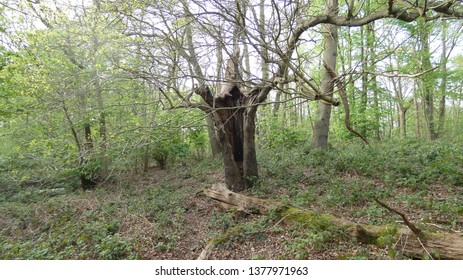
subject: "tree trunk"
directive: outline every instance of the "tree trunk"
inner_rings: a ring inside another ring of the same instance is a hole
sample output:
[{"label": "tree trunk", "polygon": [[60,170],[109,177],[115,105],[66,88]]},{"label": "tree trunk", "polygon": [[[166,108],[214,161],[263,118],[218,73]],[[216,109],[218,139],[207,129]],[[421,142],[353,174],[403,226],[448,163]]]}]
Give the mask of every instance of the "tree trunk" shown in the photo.
[{"label": "tree trunk", "polygon": [[236,192],[252,186],[252,181],[258,177],[258,172],[255,145],[255,123],[256,107],[246,108],[236,108],[252,105],[249,98],[244,95],[240,89],[235,86],[231,89],[230,94],[216,98],[216,102],[217,114],[214,113],[216,126],[220,129],[219,138],[223,151],[223,155],[225,170],[225,180],[228,187]]},{"label": "tree trunk", "polygon": [[[361,62],[362,70],[366,71],[370,71],[369,62],[369,49],[368,45],[369,43],[369,31],[367,30],[367,26],[363,26],[360,28],[361,36]],[[368,90],[369,88],[368,83],[369,75],[366,73],[362,73],[361,76],[362,86],[360,102],[359,108],[358,112],[361,117],[365,117],[367,108],[368,100]],[[360,133],[364,135],[366,134],[367,130],[366,124],[362,121],[359,129]]]},{"label": "tree trunk", "polygon": [[421,138],[421,129],[420,112],[420,108],[419,97],[417,91],[417,82],[415,82],[414,85],[414,91],[413,89],[414,95],[415,113],[415,117],[416,121],[415,126],[415,137],[417,138]]},{"label": "tree trunk", "polygon": [[79,156],[80,158],[80,165],[83,169],[80,174],[81,184],[83,190],[87,190],[92,189],[96,186],[95,174],[94,174],[91,166],[88,166],[88,161],[93,151],[94,146],[91,134],[91,127],[89,123],[84,124],[84,135],[85,141]]},{"label": "tree trunk", "polygon": [[[150,153],[149,155],[150,150],[148,145],[144,148],[142,158],[143,159],[142,164],[143,170],[143,174],[146,174],[148,172],[149,168],[149,163]],[[136,165],[136,169],[137,171],[137,167]]]},{"label": "tree trunk", "polygon": [[266,47],[265,48],[266,44],[265,17],[265,0],[261,0],[259,4],[259,25],[258,27],[260,39],[261,48],[260,46],[260,55],[262,59],[261,63],[262,73],[262,80],[267,81],[268,81],[269,77],[269,65],[267,61],[268,59],[268,51]]},{"label": "tree trunk", "polygon": [[207,122],[207,128],[209,140],[211,148],[212,156],[214,157],[218,155],[222,152],[222,149],[217,135],[214,128],[214,122],[211,116],[207,116],[206,120]]},{"label": "tree trunk", "polygon": [[[374,116],[375,122],[374,133],[376,141],[381,141],[381,135],[380,130],[381,126],[380,119],[380,112],[378,90],[377,80],[376,75],[372,75],[369,83],[371,88],[373,92],[373,96]],[[375,72],[375,65],[376,61],[375,50],[375,44],[376,40],[375,31],[375,22],[372,22],[367,25],[367,50],[369,54],[369,63],[368,61],[370,71]],[[371,1],[367,0],[368,10],[370,10],[370,2]]]},{"label": "tree trunk", "polygon": [[[361,224],[338,218],[330,214],[324,214],[318,213],[305,209],[296,208],[286,204],[279,202],[250,197],[235,193],[227,189],[225,185],[219,183],[205,189],[204,192],[207,196],[219,202],[222,207],[226,209],[234,209],[247,213],[254,213],[265,214],[272,210],[278,209],[277,213],[281,216],[281,220],[285,220],[289,222],[307,223],[322,222],[325,224],[329,224],[344,230],[352,235],[358,242],[375,245],[379,247],[385,246],[383,241],[385,237],[394,239],[389,244],[396,250],[412,258],[426,258],[455,259],[459,260],[463,259],[463,234],[459,233],[432,233],[419,230],[418,234],[416,227],[410,223],[409,228],[390,225],[381,226]],[[214,247],[214,240],[212,240],[201,254],[202,259],[206,258],[207,256]],[[234,237],[233,232],[229,230],[224,238],[230,239]],[[223,243],[223,237],[219,240]]]},{"label": "tree trunk", "polygon": [[[314,127],[314,132],[312,145],[316,148],[327,149],[328,145],[328,138],[330,121],[331,111],[331,105],[320,102]],[[334,25],[326,25],[323,26],[325,47],[324,45],[323,58],[324,64],[328,65],[331,69],[336,70],[337,49],[338,41],[338,27]],[[334,86],[334,82],[331,75],[327,69],[323,66],[322,71],[322,78],[321,91],[322,93],[331,97],[333,94]],[[338,0],[328,0],[325,7],[326,13],[330,15],[337,15],[338,11]]]},{"label": "tree trunk", "polygon": [[243,83],[239,75],[238,60],[238,56],[236,52],[227,63],[225,83],[222,87],[222,91],[216,98],[206,86],[199,87],[196,91],[211,108],[212,114],[211,114],[218,132],[219,140],[223,151],[223,155],[225,174],[225,182],[228,188],[234,191],[240,191],[252,186],[252,182],[258,178],[258,170],[255,145],[255,126],[257,106],[258,101],[257,96],[261,89],[254,90],[250,92],[246,92],[243,88]]},{"label": "tree trunk", "polygon": [[[233,138],[228,137],[230,132],[223,127],[219,132],[219,140],[222,146],[222,153],[224,165],[225,181],[227,187],[234,191],[242,191],[245,187],[242,174],[242,162],[235,159],[234,152],[236,144],[232,142]],[[221,126],[221,120],[219,119],[217,125]]]},{"label": "tree trunk", "polygon": [[[194,74],[199,81],[205,81],[204,75],[197,59],[194,43],[193,45],[193,33],[189,25],[185,30],[186,38],[186,42],[188,53],[188,59],[189,63],[191,63]],[[212,116],[208,115],[206,118],[208,128],[207,129],[208,133],[209,141],[211,148],[212,155],[215,156],[221,153],[223,148],[220,143],[220,136],[214,129],[214,121]],[[220,88],[222,75],[222,63],[223,63],[221,35],[219,29],[219,33],[216,42],[216,52],[217,66],[216,75],[217,79],[216,83],[217,91],[220,92]],[[188,4],[188,2],[183,2],[183,7],[185,14],[190,14]]]},{"label": "tree trunk", "polygon": [[107,144],[107,133],[106,116],[104,111],[104,107],[103,92],[100,81],[99,77],[97,72],[94,83],[95,88],[95,92],[97,100],[99,117],[99,139],[100,157],[102,161],[102,166],[100,171],[98,175],[100,181],[108,176],[109,172],[109,167],[110,163],[109,159],[106,154]]},{"label": "tree trunk", "polygon": [[258,170],[256,150],[255,139],[255,132],[256,126],[255,126],[257,107],[251,107],[245,109],[244,116],[244,131],[243,154],[243,174],[245,181],[247,187],[252,187],[253,184],[258,177]]},{"label": "tree trunk", "polygon": [[[423,98],[424,112],[426,124],[428,132],[428,136],[429,140],[434,140],[437,138],[437,134],[435,130],[434,117],[434,78],[430,75],[434,74],[427,73],[421,77],[421,82]],[[431,68],[431,58],[429,38],[430,34],[430,25],[425,23],[422,27],[420,32],[421,54],[421,61],[422,71],[425,71]]]},{"label": "tree trunk", "polygon": [[79,139],[77,131],[73,123],[70,115],[67,108],[65,101],[63,99],[62,103],[62,107],[67,121],[68,121],[70,129],[72,133],[78,152],[78,157],[79,167],[83,169],[80,172],[79,176],[81,183],[81,187],[85,190],[93,188],[97,184],[88,176],[88,172],[86,172],[86,168],[88,153],[88,151],[92,149],[93,145],[91,141],[91,129],[89,125],[85,125],[84,130],[85,138],[83,146]]},{"label": "tree trunk", "polygon": [[400,135],[404,138],[406,138],[407,131],[406,128],[406,110],[403,105],[398,104],[399,118],[399,123]]},{"label": "tree trunk", "polygon": [[280,90],[277,90],[275,98],[275,102],[273,108],[273,117],[277,118],[279,115],[280,106],[281,100],[281,94],[282,94]]},{"label": "tree trunk", "polygon": [[[214,121],[212,116],[208,115],[206,119],[209,139],[212,155],[214,157],[222,153],[222,149],[216,132],[214,128]],[[221,91],[221,85],[222,81],[221,81],[223,74],[222,75],[223,62],[222,47],[222,43],[220,33],[216,41],[216,50],[217,68],[216,73],[217,81],[215,81],[216,89],[216,94],[219,94]],[[201,76],[202,78],[202,73]]]},{"label": "tree trunk", "polygon": [[438,136],[442,136],[444,132],[445,119],[446,107],[446,102],[447,80],[447,39],[447,35],[448,23],[444,21],[442,31],[442,51],[440,64],[442,65],[442,70],[440,89],[440,93],[441,95],[439,105],[439,110],[438,117],[439,115],[438,124]]},{"label": "tree trunk", "polygon": [[399,124],[399,128],[401,137],[406,138],[407,131],[406,126],[406,113],[412,104],[410,102],[405,100],[404,97],[402,79],[401,77],[397,77],[392,79],[391,80],[395,93],[395,97],[397,101],[398,116]]},{"label": "tree trunk", "polygon": [[392,138],[392,133],[394,129],[394,106],[392,102],[392,99],[388,99],[387,102],[389,106],[388,110],[389,112],[389,126],[388,137],[391,138]]}]

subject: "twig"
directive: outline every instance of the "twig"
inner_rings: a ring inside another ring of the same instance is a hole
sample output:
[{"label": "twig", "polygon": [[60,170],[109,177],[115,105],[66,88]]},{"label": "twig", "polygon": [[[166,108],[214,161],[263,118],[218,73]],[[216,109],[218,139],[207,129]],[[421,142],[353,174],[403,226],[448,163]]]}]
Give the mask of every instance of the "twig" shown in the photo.
[{"label": "twig", "polygon": [[421,241],[419,237],[417,237],[417,239],[420,244],[427,254],[431,259],[431,260],[435,260],[434,259],[427,249],[426,248]]},{"label": "twig", "polygon": [[292,213],[288,214],[283,217],[276,223],[272,226],[264,230],[263,232],[269,232],[276,228],[278,224],[279,224],[283,221],[288,217],[291,215],[295,214],[296,213]]},{"label": "twig", "polygon": [[[402,239],[403,234],[401,232],[395,243],[392,247],[394,249],[396,248],[399,243]],[[402,246],[402,250],[404,247],[405,246]]]},{"label": "twig", "polygon": [[403,77],[404,78],[417,78],[435,70],[440,67],[438,66],[431,68],[418,73],[411,74],[393,73],[392,74],[386,73],[380,73],[372,71],[365,70],[359,71],[353,71],[349,74],[368,74],[376,76],[381,76],[391,78]]},{"label": "twig", "polygon": [[197,260],[208,260],[209,257],[215,247],[215,242],[209,242],[205,248],[202,251],[198,257]]},{"label": "twig", "polygon": [[376,198],[374,198],[375,202],[376,202],[383,207],[394,213],[398,214],[402,219],[406,225],[411,229],[414,234],[418,236],[422,235],[422,231],[416,227],[413,223],[410,222],[404,214],[392,208],[384,203],[380,201]]},{"label": "twig", "polygon": [[426,223],[426,225],[432,226],[442,230],[454,232],[452,233],[461,233],[461,231],[454,230],[450,228],[446,228],[442,226],[438,225],[434,223]]}]

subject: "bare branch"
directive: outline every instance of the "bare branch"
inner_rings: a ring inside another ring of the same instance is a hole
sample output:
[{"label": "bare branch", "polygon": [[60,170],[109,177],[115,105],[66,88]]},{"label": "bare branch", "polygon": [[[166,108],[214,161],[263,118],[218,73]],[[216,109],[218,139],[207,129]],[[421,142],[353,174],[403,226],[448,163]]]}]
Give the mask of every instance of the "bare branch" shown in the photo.
[{"label": "bare branch", "polygon": [[399,215],[407,226],[408,226],[413,233],[418,236],[418,237],[422,235],[422,231],[416,227],[413,223],[410,222],[404,214],[382,202],[376,198],[374,198],[375,202],[376,202],[383,207],[392,212]]},{"label": "bare branch", "polygon": [[409,74],[393,73],[395,74],[381,73],[367,70],[357,71],[353,71],[352,74],[369,74],[377,76],[381,76],[393,78],[403,77],[404,78],[417,78],[428,73],[433,71],[440,67],[438,66],[436,66],[434,67],[421,72],[413,74]]},{"label": "bare branch", "polygon": [[325,68],[330,74],[333,80],[337,81],[336,84],[338,88],[340,93],[341,99],[343,103],[345,115],[345,125],[348,130],[363,140],[365,144],[370,145],[370,144],[366,137],[360,133],[353,129],[353,128],[350,122],[350,111],[347,97],[344,89],[345,87],[336,73],[329,65],[324,62],[324,66]]}]

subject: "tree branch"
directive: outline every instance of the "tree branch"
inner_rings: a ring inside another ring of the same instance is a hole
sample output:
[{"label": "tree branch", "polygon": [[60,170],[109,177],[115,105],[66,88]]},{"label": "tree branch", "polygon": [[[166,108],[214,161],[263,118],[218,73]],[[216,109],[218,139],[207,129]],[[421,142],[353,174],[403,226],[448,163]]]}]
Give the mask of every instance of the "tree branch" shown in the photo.
[{"label": "tree branch", "polygon": [[370,145],[370,144],[366,137],[360,133],[353,129],[353,128],[350,122],[350,111],[347,97],[342,82],[334,70],[329,65],[324,62],[324,66],[326,69],[330,74],[332,78],[332,79],[336,81],[336,86],[338,87],[341,98],[343,105],[345,114],[345,118],[344,119],[346,128],[355,135],[363,140],[365,144]]},{"label": "tree branch", "polygon": [[[403,21],[409,22],[413,21],[422,16],[422,8],[415,6],[405,4],[406,1],[397,1],[400,3],[394,4],[389,4],[387,8],[367,15],[361,18],[355,19],[343,16],[325,15],[315,16],[303,22],[298,28],[299,29],[304,31],[319,24],[325,23],[340,26],[347,26],[352,27],[365,25],[376,20],[386,18],[396,18]],[[443,17],[448,17],[450,16],[459,18],[463,18],[463,4],[459,3],[454,0],[450,0],[446,1],[428,1],[428,9],[440,14]],[[299,33],[301,31],[295,31],[295,33]]]},{"label": "tree branch", "polygon": [[376,198],[374,198],[375,202],[376,202],[381,206],[392,212],[397,214],[401,217],[404,222],[410,229],[415,235],[420,236],[422,235],[422,231],[415,226],[414,224],[409,221],[405,215],[397,210],[392,208],[386,204],[380,201]]},{"label": "tree branch", "polygon": [[440,67],[439,66],[435,66],[435,67],[429,69],[418,73],[412,74],[407,74],[395,73],[397,74],[380,73],[366,70],[358,71],[353,71],[352,74],[364,74],[364,73],[373,75],[377,76],[381,76],[393,78],[397,77],[412,78],[417,78],[428,73],[433,71]]}]

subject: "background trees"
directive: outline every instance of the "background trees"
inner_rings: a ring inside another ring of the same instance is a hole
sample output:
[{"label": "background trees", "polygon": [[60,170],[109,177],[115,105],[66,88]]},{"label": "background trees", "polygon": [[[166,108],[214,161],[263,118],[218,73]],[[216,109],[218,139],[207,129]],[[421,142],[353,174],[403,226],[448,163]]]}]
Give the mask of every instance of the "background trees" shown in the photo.
[{"label": "background trees", "polygon": [[41,162],[44,174],[64,172],[63,177],[79,175],[82,187],[87,188],[111,177],[114,171],[125,169],[130,162],[146,172],[152,159],[163,169],[170,159],[201,154],[207,144],[215,155],[222,151],[226,182],[231,189],[242,190],[258,179],[257,150],[261,147],[278,147],[312,141],[315,147],[328,148],[328,132],[337,140],[355,137],[344,126],[344,109],[336,109],[331,120],[331,105],[338,105],[339,88],[344,88],[352,130],[378,141],[398,136],[405,137],[425,135],[432,140],[455,132],[447,119],[460,118],[459,105],[461,101],[458,78],[461,61],[451,54],[460,49],[461,4],[453,1],[389,1],[382,3],[358,0],[340,4],[336,1],[137,1],[130,3],[115,1],[95,1],[80,5],[64,2],[10,1],[3,5],[11,20],[5,22],[2,58],[2,113],[6,156],[20,155]]}]

